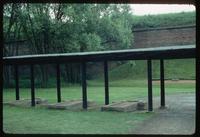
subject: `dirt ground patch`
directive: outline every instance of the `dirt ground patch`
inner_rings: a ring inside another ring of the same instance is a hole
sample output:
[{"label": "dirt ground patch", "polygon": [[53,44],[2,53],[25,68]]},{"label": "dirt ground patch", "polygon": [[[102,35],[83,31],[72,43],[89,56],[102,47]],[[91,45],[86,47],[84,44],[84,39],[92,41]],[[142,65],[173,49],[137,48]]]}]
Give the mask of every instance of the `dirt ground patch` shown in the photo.
[{"label": "dirt ground patch", "polygon": [[132,134],[160,134],[160,135],[164,134],[175,135],[173,134],[189,135],[193,134],[195,131],[195,94],[193,93],[186,93],[184,94],[170,95],[166,96],[166,104],[167,108],[165,109],[159,109],[160,103],[160,98],[158,97],[154,97],[153,100],[154,111],[155,115],[149,119],[137,125],[136,130],[135,128],[133,132],[132,130]]},{"label": "dirt ground patch", "polygon": [[[195,80],[165,80],[165,83],[169,83],[169,84],[173,83],[176,84],[174,83],[181,84],[185,84],[190,83],[195,84]],[[157,81],[153,81],[153,83],[159,84],[161,82],[158,80],[159,81],[155,80]]]}]

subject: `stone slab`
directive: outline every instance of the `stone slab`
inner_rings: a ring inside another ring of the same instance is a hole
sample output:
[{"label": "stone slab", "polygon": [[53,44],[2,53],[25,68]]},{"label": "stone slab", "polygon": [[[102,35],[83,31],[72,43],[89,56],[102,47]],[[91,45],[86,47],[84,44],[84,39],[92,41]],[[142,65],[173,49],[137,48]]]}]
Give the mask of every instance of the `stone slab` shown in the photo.
[{"label": "stone slab", "polygon": [[115,102],[111,104],[102,106],[101,109],[103,111],[113,111],[126,112],[130,112],[140,110],[146,110],[147,108],[147,103],[143,101],[123,101],[119,102]]},{"label": "stone slab", "polygon": [[[16,100],[8,102],[5,102],[2,104],[7,105],[14,106],[27,107],[31,107],[31,99],[19,99],[21,100]],[[48,104],[48,101],[44,99],[39,98],[35,98],[35,103],[36,107],[38,104],[39,106],[42,105],[40,106]]]},{"label": "stone slab", "polygon": [[[46,105],[47,108],[50,109],[54,109],[69,110],[80,110],[84,109],[82,107],[82,100],[67,100],[69,101],[64,101],[59,103],[55,103]],[[97,106],[95,105],[97,104],[93,101],[87,101],[88,107],[89,108]]]}]

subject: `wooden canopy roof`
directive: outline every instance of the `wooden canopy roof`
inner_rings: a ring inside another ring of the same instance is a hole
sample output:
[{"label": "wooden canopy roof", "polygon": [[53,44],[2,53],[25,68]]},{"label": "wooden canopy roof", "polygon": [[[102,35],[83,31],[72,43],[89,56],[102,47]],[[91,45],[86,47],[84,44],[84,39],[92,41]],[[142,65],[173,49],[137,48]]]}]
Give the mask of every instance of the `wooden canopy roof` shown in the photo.
[{"label": "wooden canopy roof", "polygon": [[135,49],[117,50],[105,51],[85,52],[66,53],[52,54],[47,54],[29,55],[17,56],[3,57],[3,64],[7,65],[12,64],[44,64],[57,63],[78,62],[87,62],[92,61],[90,62],[101,61],[111,61],[116,60],[114,61],[121,60],[137,60],[158,59],[179,59],[190,58],[194,58],[196,57],[195,52],[195,45],[186,45],[182,46],[173,46],[165,47],[147,48]]}]

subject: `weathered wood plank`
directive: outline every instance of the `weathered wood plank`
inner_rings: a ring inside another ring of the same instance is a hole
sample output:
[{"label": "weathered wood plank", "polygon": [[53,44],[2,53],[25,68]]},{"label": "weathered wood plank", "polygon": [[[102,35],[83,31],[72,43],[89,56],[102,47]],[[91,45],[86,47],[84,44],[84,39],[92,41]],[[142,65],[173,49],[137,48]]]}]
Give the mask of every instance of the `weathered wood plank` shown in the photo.
[{"label": "weathered wood plank", "polygon": [[161,103],[161,107],[165,107],[165,85],[164,81],[165,83],[164,78],[164,60],[161,59],[160,62],[160,91],[161,89],[160,93]]},{"label": "weathered wood plank", "polygon": [[147,68],[148,82],[148,111],[153,111],[153,100],[152,95],[153,97],[152,90],[152,61],[151,60],[147,60]]}]

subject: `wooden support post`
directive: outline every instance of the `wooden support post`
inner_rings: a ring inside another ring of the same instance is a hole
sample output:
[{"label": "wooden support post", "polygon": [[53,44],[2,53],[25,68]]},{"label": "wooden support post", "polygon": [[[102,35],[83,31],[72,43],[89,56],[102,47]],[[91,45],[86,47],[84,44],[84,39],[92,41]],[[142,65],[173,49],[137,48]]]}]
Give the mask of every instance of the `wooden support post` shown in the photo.
[{"label": "wooden support post", "polygon": [[105,90],[105,105],[108,105],[109,103],[109,93],[108,80],[108,62],[106,61],[104,61],[104,76]]},{"label": "wooden support post", "polygon": [[82,62],[81,67],[82,72],[81,70],[82,74],[82,95],[83,105],[83,109],[87,109],[87,90],[86,75],[86,62]]},{"label": "wooden support post", "polygon": [[57,102],[61,102],[61,94],[60,81],[60,64],[56,64],[57,80]]},{"label": "wooden support post", "polygon": [[147,70],[148,73],[148,111],[152,111],[153,110],[152,97],[152,61],[151,60],[147,60],[147,65],[148,69],[147,67],[148,71]]},{"label": "wooden support post", "polygon": [[16,65],[14,66],[15,70],[15,82],[16,96],[16,100],[19,100],[20,99],[19,94],[19,78],[18,65]]},{"label": "wooden support post", "polygon": [[31,69],[30,73],[31,71],[31,105],[34,106],[35,106],[35,94],[34,81],[34,67],[32,63],[30,69],[31,67],[30,71]]},{"label": "wooden support post", "polygon": [[160,82],[161,88],[160,86],[161,90],[161,95],[160,93],[161,97],[160,95],[161,99],[161,107],[165,107],[165,90],[164,77],[164,61],[162,58],[160,61]]}]

